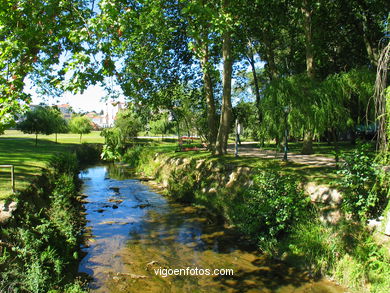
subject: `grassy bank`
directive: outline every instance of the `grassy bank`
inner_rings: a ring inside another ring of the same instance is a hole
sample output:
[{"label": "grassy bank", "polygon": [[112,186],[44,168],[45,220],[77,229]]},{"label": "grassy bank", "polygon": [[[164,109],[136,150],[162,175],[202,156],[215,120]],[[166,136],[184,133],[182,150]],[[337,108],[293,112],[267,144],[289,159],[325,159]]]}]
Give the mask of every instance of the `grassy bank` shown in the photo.
[{"label": "grassy bank", "polygon": [[82,242],[82,232],[86,221],[82,215],[82,205],[79,193],[80,182],[77,175],[79,170],[78,160],[76,154],[63,152],[49,160],[48,168],[40,176],[36,176],[28,188],[21,192],[18,197],[18,208],[8,223],[2,226],[0,233],[0,292],[83,292],[81,281],[74,279],[77,273],[79,258],[79,249]]},{"label": "grassy bank", "polygon": [[[16,190],[20,192],[28,188],[34,178],[42,173],[42,169],[46,167],[50,159],[54,154],[59,153],[67,152],[74,149],[79,143],[79,136],[72,134],[59,134],[58,139],[58,143],[55,143],[53,134],[49,136],[39,135],[38,146],[35,146],[35,136],[26,134],[13,130],[8,130],[4,135],[0,136],[0,165],[15,165],[15,182]],[[10,168],[0,168],[0,200],[8,198],[12,195],[10,173]],[[91,143],[98,143],[102,141],[98,131],[84,136],[83,141]]]},{"label": "grassy bank", "polygon": [[[161,153],[168,158],[181,159],[192,159],[197,160],[204,159],[211,162],[212,161],[222,165],[249,167],[255,169],[264,169],[282,172],[283,174],[290,175],[297,175],[301,177],[302,182],[314,182],[316,183],[334,187],[338,187],[337,177],[338,178],[337,170],[335,167],[327,166],[319,166],[311,164],[300,164],[289,161],[285,162],[279,159],[254,157],[255,156],[242,156],[236,157],[230,154],[221,157],[219,156],[213,156],[207,151],[195,151],[177,152],[177,143],[173,142],[161,142],[157,143],[152,143],[148,146],[143,148],[138,152],[142,152],[142,159],[147,161],[149,157],[156,153]],[[138,155],[134,156],[133,153],[137,152],[138,148],[130,148],[124,156],[123,160],[133,165],[138,163]]]}]

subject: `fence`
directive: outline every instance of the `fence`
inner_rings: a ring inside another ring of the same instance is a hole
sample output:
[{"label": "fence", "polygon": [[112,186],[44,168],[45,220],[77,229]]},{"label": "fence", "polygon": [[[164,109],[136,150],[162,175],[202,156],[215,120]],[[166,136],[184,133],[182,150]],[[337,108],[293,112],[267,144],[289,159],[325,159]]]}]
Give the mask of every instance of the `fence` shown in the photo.
[{"label": "fence", "polygon": [[14,169],[14,165],[0,165],[0,168],[11,168],[11,178],[12,188],[12,192],[15,193],[15,182]]}]

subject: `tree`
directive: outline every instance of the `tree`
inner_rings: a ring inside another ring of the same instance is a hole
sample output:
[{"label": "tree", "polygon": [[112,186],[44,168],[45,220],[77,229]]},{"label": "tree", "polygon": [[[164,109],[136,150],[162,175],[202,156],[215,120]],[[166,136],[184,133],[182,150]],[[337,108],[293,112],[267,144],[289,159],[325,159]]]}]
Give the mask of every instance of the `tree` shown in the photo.
[{"label": "tree", "polygon": [[27,76],[31,79],[35,79],[37,84],[54,89],[58,88],[66,73],[62,68],[72,66],[72,62],[60,62],[60,55],[64,52],[74,52],[75,56],[86,48],[81,44],[88,36],[88,31],[86,27],[86,21],[91,15],[91,11],[88,6],[89,0],[75,0],[63,1],[59,0],[47,1],[36,0],[26,1],[9,0],[11,1],[1,1],[0,8],[0,102],[0,125],[8,124],[13,121],[17,114],[22,112],[30,101],[30,96],[24,93],[25,80]]},{"label": "tree", "polygon": [[32,110],[27,112],[24,120],[17,125],[17,128],[24,133],[34,134],[36,135],[35,144],[37,147],[38,139],[38,134],[42,134],[49,135],[54,132],[54,128],[52,127],[53,117],[49,108],[47,107],[39,106]]},{"label": "tree", "polygon": [[378,127],[377,148],[384,153],[386,153],[388,149],[388,142],[390,130],[390,103],[389,99],[390,95],[390,87],[387,87],[389,61],[390,57],[390,43],[389,41],[385,47],[381,50],[378,62],[376,78],[375,87],[375,112],[378,122]]},{"label": "tree", "polygon": [[136,115],[136,114],[133,109],[129,108],[127,109],[119,112],[117,115],[115,122],[115,128],[118,128],[121,133],[124,140],[125,141],[132,138],[137,137],[138,133],[142,130],[142,124],[140,119]]},{"label": "tree", "polygon": [[54,129],[52,130],[55,134],[55,141],[57,144],[57,137],[58,133],[65,133],[69,131],[68,125],[66,121],[62,116],[60,111],[59,110],[56,106],[53,107],[49,109],[49,114],[50,118],[49,118],[51,122],[51,127]]},{"label": "tree", "polygon": [[70,120],[69,124],[70,132],[80,134],[80,142],[81,144],[82,136],[83,134],[87,134],[90,133],[93,128],[91,121],[88,117],[84,116],[75,116]]}]

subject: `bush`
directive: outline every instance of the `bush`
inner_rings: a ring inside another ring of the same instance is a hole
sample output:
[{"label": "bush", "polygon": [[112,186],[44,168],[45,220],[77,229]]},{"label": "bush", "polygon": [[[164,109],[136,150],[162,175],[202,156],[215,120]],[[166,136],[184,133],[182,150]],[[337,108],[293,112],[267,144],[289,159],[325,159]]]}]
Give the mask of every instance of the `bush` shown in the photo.
[{"label": "bush", "polygon": [[54,169],[41,176],[37,182],[37,186],[33,185],[32,189],[20,195],[19,206],[12,222],[0,230],[0,239],[9,245],[0,248],[0,287],[11,292],[47,292],[54,288],[62,289],[68,283],[74,281],[74,276],[77,271],[78,250],[82,240],[82,229],[84,222],[83,216],[80,214],[82,206],[77,200],[78,192],[78,183],[77,179],[78,165],[75,153],[65,153],[54,157],[49,166]]},{"label": "bush", "polygon": [[310,209],[310,203],[309,199],[298,186],[295,178],[272,171],[258,171],[253,178],[253,185],[236,198],[234,205],[231,212],[230,218],[237,227],[246,234],[259,239],[260,247],[264,250],[272,249],[272,245],[276,243],[280,236],[290,230],[292,225],[308,214],[308,209]]},{"label": "bush", "polygon": [[325,225],[315,218],[305,221],[293,226],[290,233],[281,243],[281,251],[287,252],[288,257],[287,257],[286,261],[296,266],[297,265],[310,272],[314,275],[325,275],[332,269],[338,258],[344,251],[343,242],[340,236],[330,227]]},{"label": "bush", "polygon": [[75,151],[77,159],[79,163],[79,164],[84,165],[94,163],[99,161],[100,160],[100,156],[102,149],[101,145],[95,144],[81,143],[83,144],[75,146]]},{"label": "bush", "polygon": [[199,188],[197,178],[196,180],[196,175],[194,171],[194,162],[186,166],[186,168],[179,168],[172,171],[168,181],[168,192],[172,198],[181,202],[190,203],[194,201],[195,193]]},{"label": "bush", "polygon": [[140,154],[142,153],[143,149],[141,146],[133,146],[135,147],[128,148],[125,153],[123,157],[123,161],[130,165],[130,167],[132,167],[134,168],[138,166],[140,159]]},{"label": "bush", "polygon": [[110,128],[108,129],[104,129],[101,133],[101,137],[102,135],[105,139],[105,143],[103,147],[101,155],[101,159],[109,161],[118,161],[124,153],[125,149],[125,142],[122,134],[119,128]]},{"label": "bush", "polygon": [[343,207],[346,212],[351,214],[354,219],[364,221],[370,218],[375,218],[379,216],[384,209],[388,200],[388,190],[385,183],[382,179],[382,171],[380,166],[375,163],[375,158],[369,153],[369,145],[362,145],[349,154],[342,154],[342,158],[343,162],[339,174],[343,174],[339,181],[340,185],[344,188]]},{"label": "bush", "polygon": [[50,167],[54,170],[56,174],[70,174],[74,175],[78,173],[79,169],[79,166],[76,154],[68,152],[63,152],[65,153],[59,153],[54,156],[50,159],[49,166]]}]

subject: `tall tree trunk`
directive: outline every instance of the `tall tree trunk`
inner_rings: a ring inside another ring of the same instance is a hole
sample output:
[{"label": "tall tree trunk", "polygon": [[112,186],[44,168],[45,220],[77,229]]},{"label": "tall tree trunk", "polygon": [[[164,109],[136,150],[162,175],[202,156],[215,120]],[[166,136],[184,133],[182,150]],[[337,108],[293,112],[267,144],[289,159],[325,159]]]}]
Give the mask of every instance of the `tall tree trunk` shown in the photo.
[{"label": "tall tree trunk", "polygon": [[311,0],[303,0],[303,4],[302,11],[304,19],[304,27],[305,39],[306,61],[306,69],[308,77],[313,80],[315,79],[314,55],[314,49],[312,33],[312,14],[313,12],[310,7],[309,2]]},{"label": "tall tree trunk", "polygon": [[275,61],[275,57],[273,44],[269,37],[270,32],[267,29],[263,35],[263,41],[265,45],[266,49],[265,53],[266,57],[267,65],[269,69],[269,77],[271,81],[276,79],[278,75]]},{"label": "tall tree trunk", "polygon": [[[303,14],[304,20],[305,45],[306,49],[306,70],[308,77],[312,80],[316,79],[315,78],[314,53],[314,48],[312,34],[312,14],[313,12],[310,6],[309,1],[311,0],[303,0],[303,5],[301,9]],[[312,142],[313,138],[312,130],[310,129],[305,131],[302,150],[302,154],[312,154],[313,152]]]},{"label": "tall tree trunk", "polygon": [[35,146],[37,146],[38,138],[38,133],[36,133],[35,144]]},{"label": "tall tree trunk", "polygon": [[374,95],[375,99],[375,115],[378,121],[377,142],[377,149],[386,154],[388,151],[388,144],[390,129],[390,108],[388,104],[386,104],[390,102],[386,96],[386,90],[388,78],[388,70],[390,62],[390,43],[388,43],[386,47],[382,49],[380,55],[378,59],[378,63],[375,86],[375,91]]},{"label": "tall tree trunk", "polygon": [[248,45],[249,49],[248,51],[247,58],[250,64],[252,72],[254,85],[255,89],[256,104],[258,112],[258,120],[260,124],[262,122],[262,118],[260,106],[260,98],[261,100],[260,94],[258,78],[256,71],[255,64],[253,49],[253,45],[250,40]]},{"label": "tall tree trunk", "polygon": [[231,92],[232,68],[233,62],[231,46],[231,33],[228,29],[227,31],[223,33],[223,45],[222,52],[224,64],[223,65],[223,88],[222,105],[220,123],[218,131],[216,150],[218,155],[226,154],[227,150],[227,145],[228,139],[231,123],[232,115]]},{"label": "tall tree trunk", "polygon": [[201,63],[203,72],[203,79],[206,98],[207,110],[208,133],[207,138],[209,145],[210,150],[214,153],[215,152],[215,148],[217,137],[217,133],[218,129],[217,120],[216,109],[214,97],[212,80],[209,66],[210,66],[208,58],[209,58],[208,53],[208,48],[206,43],[206,47],[203,52],[204,56]]},{"label": "tall tree trunk", "polygon": [[[209,26],[206,22],[201,28],[200,39],[197,40],[197,46],[201,52],[201,56],[200,60],[203,74],[202,80],[203,79],[205,94],[207,109],[207,123],[208,125],[207,140],[209,144],[209,148],[214,155],[215,151],[218,129],[218,122],[217,118],[215,101],[214,96],[214,91],[212,77],[212,65],[209,60]],[[202,0],[201,5],[206,9],[208,1],[206,0]]]},{"label": "tall tree trunk", "polygon": [[366,3],[364,2],[366,1],[357,1],[357,3],[359,7],[359,23],[361,20],[360,28],[359,28],[362,32],[363,39],[368,57],[371,63],[376,66],[378,64],[378,60],[379,56],[378,51],[376,47],[377,45],[373,40],[372,36],[370,33],[370,24],[374,22],[370,19],[370,15],[367,12],[368,8]]},{"label": "tall tree trunk", "polygon": [[313,149],[312,145],[313,141],[313,136],[311,132],[310,131],[306,131],[304,135],[303,145],[301,153],[305,155],[311,154],[313,153]]}]

